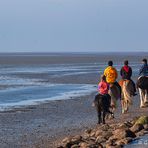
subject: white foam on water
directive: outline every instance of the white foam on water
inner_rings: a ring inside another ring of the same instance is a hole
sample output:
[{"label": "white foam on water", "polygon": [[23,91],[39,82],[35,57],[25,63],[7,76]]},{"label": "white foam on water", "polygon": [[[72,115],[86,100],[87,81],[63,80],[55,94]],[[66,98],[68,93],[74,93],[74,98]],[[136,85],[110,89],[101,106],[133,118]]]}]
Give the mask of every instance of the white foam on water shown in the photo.
[{"label": "white foam on water", "polygon": [[5,103],[0,105],[0,111],[2,111],[11,110],[19,107],[23,107],[31,105],[37,105],[43,103],[50,102],[48,101],[64,100],[72,99],[78,97],[87,95],[91,94],[91,93],[96,91],[96,89],[94,85],[91,85],[87,84],[89,85],[84,85],[80,87],[80,90],[73,91],[61,93],[59,95],[52,97],[47,98],[35,99],[22,101],[11,103]]}]

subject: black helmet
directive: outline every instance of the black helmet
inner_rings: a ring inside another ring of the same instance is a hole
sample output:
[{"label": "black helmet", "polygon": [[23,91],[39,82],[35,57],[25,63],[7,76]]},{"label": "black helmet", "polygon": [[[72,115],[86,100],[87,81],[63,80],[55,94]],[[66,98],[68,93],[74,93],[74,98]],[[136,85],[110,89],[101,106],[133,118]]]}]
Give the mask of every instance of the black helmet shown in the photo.
[{"label": "black helmet", "polygon": [[113,65],[113,61],[108,61],[108,66],[112,66]]},{"label": "black helmet", "polygon": [[128,60],[125,60],[124,63],[124,65],[128,65]]},{"label": "black helmet", "polygon": [[146,64],[147,64],[147,59],[143,59],[142,61]]}]

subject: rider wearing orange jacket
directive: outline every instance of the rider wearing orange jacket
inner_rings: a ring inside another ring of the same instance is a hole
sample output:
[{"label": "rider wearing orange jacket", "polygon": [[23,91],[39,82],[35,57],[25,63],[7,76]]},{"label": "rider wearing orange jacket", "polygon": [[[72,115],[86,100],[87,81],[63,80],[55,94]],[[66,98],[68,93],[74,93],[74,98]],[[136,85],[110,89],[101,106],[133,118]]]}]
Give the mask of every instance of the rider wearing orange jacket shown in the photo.
[{"label": "rider wearing orange jacket", "polygon": [[113,62],[112,61],[108,61],[108,67],[104,70],[104,74],[106,77],[106,79],[107,83],[112,84],[114,84],[119,88],[120,92],[120,99],[121,97],[121,88],[117,81],[116,80],[118,76],[117,70],[113,67]]}]

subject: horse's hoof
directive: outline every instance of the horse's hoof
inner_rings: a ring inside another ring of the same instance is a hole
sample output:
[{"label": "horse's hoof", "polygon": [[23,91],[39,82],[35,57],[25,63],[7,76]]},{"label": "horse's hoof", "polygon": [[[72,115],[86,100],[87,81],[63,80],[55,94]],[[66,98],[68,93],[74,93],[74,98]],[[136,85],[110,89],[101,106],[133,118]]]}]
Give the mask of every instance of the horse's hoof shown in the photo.
[{"label": "horse's hoof", "polygon": [[112,115],[111,113],[111,117],[114,118],[115,118],[113,113]]}]

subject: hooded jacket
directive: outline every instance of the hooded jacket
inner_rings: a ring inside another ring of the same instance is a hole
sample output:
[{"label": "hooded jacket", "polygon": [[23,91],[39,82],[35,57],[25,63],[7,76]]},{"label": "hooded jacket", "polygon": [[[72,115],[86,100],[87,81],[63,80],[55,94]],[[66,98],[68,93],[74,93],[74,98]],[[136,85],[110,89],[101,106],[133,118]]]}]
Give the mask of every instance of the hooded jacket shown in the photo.
[{"label": "hooded jacket", "polygon": [[143,64],[140,69],[139,71],[139,75],[142,76],[148,76],[148,64]]},{"label": "hooded jacket", "polygon": [[132,68],[129,66],[126,65],[122,67],[120,71],[120,74],[123,80],[124,79],[130,80],[132,75]]},{"label": "hooded jacket", "polygon": [[111,66],[109,66],[105,69],[104,74],[106,77],[106,78],[107,83],[111,84],[109,83],[114,83],[116,80],[118,76],[117,70],[113,67]]}]

